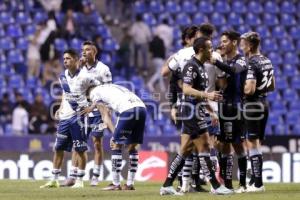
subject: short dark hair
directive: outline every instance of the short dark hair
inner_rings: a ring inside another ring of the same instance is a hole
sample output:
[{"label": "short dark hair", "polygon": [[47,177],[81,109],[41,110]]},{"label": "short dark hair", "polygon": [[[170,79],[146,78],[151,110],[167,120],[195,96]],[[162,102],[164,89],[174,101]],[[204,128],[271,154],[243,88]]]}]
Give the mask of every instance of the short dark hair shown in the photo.
[{"label": "short dark hair", "polygon": [[203,37],[198,38],[194,41],[193,48],[195,52],[195,54],[198,54],[201,48],[204,49],[206,48],[206,41],[210,41],[210,38],[205,36],[201,36]]},{"label": "short dark hair", "polygon": [[255,32],[246,32],[248,33],[244,33],[241,37],[241,39],[244,39],[251,44],[252,48],[251,46],[251,51],[253,51],[257,50],[260,44],[260,40],[261,41],[259,33]]},{"label": "short dark hair", "polygon": [[78,59],[79,57],[78,53],[73,49],[68,49],[66,50],[65,50],[63,54],[69,54],[74,58]]},{"label": "short dark hair", "polygon": [[239,42],[241,34],[239,32],[232,30],[229,30],[222,32],[221,36],[225,36],[229,38],[228,39],[232,41],[237,40]]},{"label": "short dark hair", "polygon": [[204,23],[200,25],[199,28],[200,32],[205,36],[208,37],[212,37],[213,31],[214,33],[215,28],[212,24],[208,23]]},{"label": "short dark hair", "polygon": [[96,45],[93,41],[87,40],[85,41],[84,41],[82,45],[84,46],[85,45],[91,45],[96,47]]},{"label": "short dark hair", "polygon": [[182,32],[181,38],[182,40],[182,45],[185,46],[186,44],[185,40],[186,38],[190,39],[194,37],[195,37],[196,33],[200,30],[199,29],[197,26],[193,25],[192,26],[186,27]]}]

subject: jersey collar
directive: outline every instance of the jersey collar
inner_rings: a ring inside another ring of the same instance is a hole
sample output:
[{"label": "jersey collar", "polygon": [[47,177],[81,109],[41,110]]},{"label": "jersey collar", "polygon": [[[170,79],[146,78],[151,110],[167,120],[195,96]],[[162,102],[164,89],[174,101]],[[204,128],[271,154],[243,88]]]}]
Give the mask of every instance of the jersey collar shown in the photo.
[{"label": "jersey collar", "polygon": [[80,70],[81,69],[77,69],[75,73],[73,74],[75,75],[71,75],[69,71],[68,69],[68,74],[70,78],[73,78],[78,75],[78,74]]},{"label": "jersey collar", "polygon": [[97,66],[98,62],[96,59],[95,63],[94,63],[90,66],[86,65],[87,70],[89,70]]}]

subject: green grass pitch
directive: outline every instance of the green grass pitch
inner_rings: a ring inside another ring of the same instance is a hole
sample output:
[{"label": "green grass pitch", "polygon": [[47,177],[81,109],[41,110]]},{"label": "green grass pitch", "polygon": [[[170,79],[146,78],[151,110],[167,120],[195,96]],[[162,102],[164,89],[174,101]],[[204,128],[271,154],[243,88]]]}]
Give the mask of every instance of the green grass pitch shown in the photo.
[{"label": "green grass pitch", "polygon": [[300,184],[265,184],[267,192],[263,193],[251,193],[237,194],[226,196],[218,196],[207,193],[190,193],[183,196],[159,196],[159,188],[161,187],[161,183],[149,183],[151,182],[136,183],[136,191],[101,191],[101,188],[107,186],[108,182],[101,182],[98,187],[90,187],[88,182],[85,182],[85,188],[79,189],[64,188],[48,189],[41,189],[38,187],[47,181],[36,181],[32,180],[28,181],[12,180],[0,180],[0,200],[86,200],[95,199],[102,200],[106,199],[113,200],[146,200],[169,199],[182,199],[193,200],[191,199],[200,200],[224,199],[237,200],[300,200]]}]

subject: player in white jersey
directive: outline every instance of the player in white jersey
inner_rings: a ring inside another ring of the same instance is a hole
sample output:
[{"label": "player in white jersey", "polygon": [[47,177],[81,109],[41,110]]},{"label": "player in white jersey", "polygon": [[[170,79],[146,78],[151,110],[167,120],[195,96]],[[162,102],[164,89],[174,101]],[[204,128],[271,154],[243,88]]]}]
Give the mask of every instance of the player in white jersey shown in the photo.
[{"label": "player in white jersey", "polygon": [[92,86],[99,85],[99,82],[88,75],[85,71],[78,68],[78,64],[79,58],[76,52],[72,50],[66,50],[63,55],[64,65],[66,69],[63,74],[59,78],[63,93],[61,105],[57,115],[59,120],[58,124],[56,140],[54,147],[53,166],[52,174],[54,175],[52,180],[40,187],[43,188],[48,188],[59,187],[58,178],[61,172],[61,167],[64,156],[64,151],[70,151],[73,149],[76,154],[78,165],[77,179],[75,183],[72,187],[76,188],[83,187],[83,183],[82,179],[85,174],[86,157],[84,152],[87,150],[86,133],[84,122],[83,108],[88,106],[86,95],[87,90]]},{"label": "player in white jersey", "polygon": [[[143,139],[146,116],[146,108],[141,99],[124,87],[114,84],[104,84],[96,87],[90,90],[90,94],[89,96],[92,102],[97,104],[97,107],[101,113],[104,122],[112,133],[112,137],[110,145],[112,150],[111,160],[112,162],[112,173],[113,179],[112,184],[102,190],[135,190],[134,185],[134,179],[138,166],[138,156],[137,145],[143,143]],[[128,171],[127,182],[121,189],[120,177],[122,162],[122,152],[121,150],[123,145],[127,145],[129,156],[129,164]],[[118,116],[116,127],[112,123],[109,110],[116,112]]]},{"label": "player in white jersey", "polygon": [[[92,178],[90,184],[92,186],[97,186],[99,182],[100,171],[103,158],[103,149],[102,145],[103,141],[103,132],[105,127],[102,121],[101,115],[97,109],[92,105],[84,110],[86,114],[88,114],[88,127],[89,136],[91,136],[94,146],[94,162],[93,173]],[[96,59],[97,49],[94,43],[90,41],[85,41],[82,45],[82,57],[80,60],[82,69],[86,71],[90,76],[97,80],[102,84],[111,83],[112,81],[112,76],[109,67]],[[70,177],[66,180],[65,185],[70,187],[74,182],[74,177],[76,177],[77,165],[75,156],[72,156],[72,166],[70,172]]]}]

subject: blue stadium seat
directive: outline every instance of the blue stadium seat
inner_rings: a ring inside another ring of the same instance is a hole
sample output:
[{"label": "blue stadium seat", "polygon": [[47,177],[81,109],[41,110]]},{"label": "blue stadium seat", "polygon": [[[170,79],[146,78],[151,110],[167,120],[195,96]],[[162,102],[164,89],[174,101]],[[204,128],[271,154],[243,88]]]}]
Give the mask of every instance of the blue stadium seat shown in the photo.
[{"label": "blue stadium seat", "polygon": [[79,51],[81,50],[81,45],[83,41],[80,39],[78,38],[74,38],[70,40],[70,46],[71,48],[76,50]]},{"label": "blue stadium seat", "polygon": [[176,52],[183,47],[180,39],[179,39],[175,40],[175,41],[173,45],[173,49],[171,49],[175,52]]},{"label": "blue stadium seat", "polygon": [[160,2],[162,1],[156,0],[152,0],[149,5],[149,9],[151,13],[158,14],[163,12],[164,11],[164,7],[162,3]]},{"label": "blue stadium seat", "polygon": [[3,52],[1,48],[0,51],[0,64],[5,64],[6,62],[6,56],[4,52],[4,50]]},{"label": "blue stadium seat", "polygon": [[287,64],[297,65],[298,62],[299,64],[299,59],[297,54],[293,52],[288,52],[284,54],[284,63]]},{"label": "blue stadium seat", "polygon": [[193,3],[195,2],[189,1],[183,1],[181,8],[182,11],[188,14],[193,14],[197,12],[197,6]]},{"label": "blue stadium seat", "polygon": [[289,127],[285,125],[281,124],[279,124],[275,126],[274,133],[276,135],[288,135],[290,131],[289,132]]},{"label": "blue stadium seat", "polygon": [[299,52],[300,49],[300,39],[298,39],[297,42],[296,47]]},{"label": "blue stadium seat", "polygon": [[176,135],[178,132],[175,126],[171,124],[168,124],[168,123],[164,125],[163,128],[163,133],[161,134],[165,135],[169,135],[173,136],[171,135]]},{"label": "blue stadium seat", "polygon": [[145,12],[146,12],[146,6],[144,2],[145,1],[136,1],[134,4],[134,12],[137,14],[141,14]]},{"label": "blue stadium seat", "polygon": [[[300,90],[300,80],[299,76],[294,76],[293,78],[292,76],[291,84],[291,88],[295,89]],[[277,81],[276,79],[276,83],[277,85]]]},{"label": "blue stadium seat", "polygon": [[275,78],[276,84],[276,88],[279,89],[283,90],[289,87],[288,83],[285,77],[277,77]]},{"label": "blue stadium seat", "polygon": [[274,1],[269,0],[269,1],[266,2],[264,6],[264,12],[269,13],[275,14],[279,13],[279,7],[278,7],[276,2]]},{"label": "blue stadium seat", "polygon": [[33,21],[37,24],[38,24],[46,20],[47,20],[48,16],[47,16],[46,12],[36,12],[34,15]]},{"label": "blue stadium seat", "polygon": [[300,135],[300,123],[296,124],[295,123],[292,127],[291,133],[293,134]]},{"label": "blue stadium seat", "polygon": [[292,125],[299,124],[300,120],[300,113],[298,112],[293,111],[291,112],[287,112],[286,114],[286,118],[285,123],[288,125]]},{"label": "blue stadium seat", "polygon": [[276,26],[272,28],[272,37],[279,39],[281,39],[286,36],[286,32],[284,28],[280,25],[278,26]]},{"label": "blue stadium seat", "polygon": [[165,6],[165,12],[167,12],[173,14],[179,13],[181,10],[180,5],[177,4],[177,2],[170,0],[168,0]]},{"label": "blue stadium seat", "polygon": [[0,27],[0,38],[5,36],[5,32],[3,27],[1,25]]},{"label": "blue stadium seat", "polygon": [[101,55],[101,59],[100,60],[105,64],[109,66],[110,66],[112,62],[112,58],[110,54],[108,53],[102,53]]},{"label": "blue stadium seat", "polygon": [[276,52],[278,51],[273,51],[268,54],[268,58],[271,60],[273,65],[276,66],[281,65],[283,62],[282,56],[278,53]]},{"label": "blue stadium seat", "polygon": [[8,83],[8,87],[12,88],[19,89],[24,87],[24,83],[23,78],[19,75],[12,75],[14,76],[10,76],[9,79]]},{"label": "blue stadium seat", "polygon": [[187,14],[183,13],[178,13],[180,14],[176,15],[175,23],[179,25],[184,27],[189,25],[191,24],[191,20],[189,16]]},{"label": "blue stadium seat", "polygon": [[27,38],[21,37],[17,39],[17,44],[16,45],[17,49],[22,50],[27,50],[28,48],[28,42]]},{"label": "blue stadium seat", "polygon": [[297,22],[294,16],[294,15],[283,13],[285,14],[281,14],[281,19],[280,21],[282,25],[287,26],[292,26],[297,25]]},{"label": "blue stadium seat", "polygon": [[103,45],[103,50],[106,51],[115,51],[119,49],[119,45],[117,43],[114,39],[110,39],[108,38],[104,40]]},{"label": "blue stadium seat", "polygon": [[18,24],[25,25],[32,23],[31,17],[25,12],[18,12],[16,15],[16,21]]},{"label": "blue stadium seat", "polygon": [[145,131],[146,129],[146,134],[150,136],[158,136],[162,135],[160,128],[154,125],[154,124],[150,124],[146,126]]},{"label": "blue stadium seat", "polygon": [[278,45],[276,40],[272,38],[265,38],[262,42],[262,49],[267,52],[273,51],[276,50],[274,51],[278,50]]},{"label": "blue stadium seat", "polygon": [[68,45],[66,41],[67,40],[65,40],[61,38],[56,38],[54,41],[54,46],[57,51],[61,52],[65,51],[68,47]]},{"label": "blue stadium seat", "polygon": [[292,41],[288,38],[286,37],[284,37],[280,39],[280,51],[283,52],[294,51],[295,49],[295,47],[293,41]]},{"label": "blue stadium seat", "polygon": [[280,115],[276,113],[276,114],[272,112],[269,114],[268,123],[270,125],[276,125],[282,123],[283,119],[282,119],[281,115]]},{"label": "blue stadium seat", "polygon": [[[5,78],[1,75],[0,76],[0,88],[5,88],[6,86],[6,82]],[[1,72],[1,74],[2,74],[2,73]]]},{"label": "blue stadium seat", "polygon": [[300,112],[300,102],[298,101],[291,101],[289,104],[289,112]]},{"label": "blue stadium seat", "polygon": [[192,23],[195,24],[201,24],[205,22],[209,22],[208,21],[207,17],[202,13],[198,12],[193,16]]},{"label": "blue stadium seat", "polygon": [[248,5],[248,10],[247,12],[258,14],[262,13],[263,12],[263,8],[260,2],[258,1],[253,0],[249,2]]},{"label": "blue stadium seat", "polygon": [[294,39],[300,39],[300,26],[293,26],[292,28],[291,26],[290,32],[290,36]]},{"label": "blue stadium seat", "polygon": [[299,74],[299,73],[296,67],[292,65],[288,64],[285,64],[283,67],[283,75],[289,77],[298,76]]},{"label": "blue stadium seat", "polygon": [[173,36],[174,40],[175,40],[179,39],[180,41],[181,37],[181,30],[179,26],[175,26],[174,28],[173,26]]},{"label": "blue stadium seat", "polygon": [[233,1],[232,4],[231,8],[232,6],[232,11],[236,13],[242,14],[246,13],[247,9],[244,3],[245,2],[240,0],[238,1]]},{"label": "blue stadium seat", "polygon": [[150,26],[155,26],[157,23],[156,19],[153,15],[152,13],[144,13],[143,16],[143,21]]},{"label": "blue stadium seat", "polygon": [[214,6],[214,12],[223,13],[225,14],[230,12],[230,5],[226,2],[228,1],[216,1],[215,5]]},{"label": "blue stadium seat", "polygon": [[268,27],[264,25],[261,25],[256,27],[256,31],[259,33],[262,38],[266,38],[271,37],[271,35],[270,31]]},{"label": "blue stadium seat", "polygon": [[7,76],[10,76],[15,74],[15,71],[13,67],[7,63],[1,63],[0,66],[0,73]]},{"label": "blue stadium seat", "polygon": [[169,25],[177,25],[175,24],[174,24],[174,20],[172,16],[169,15],[171,14],[165,13],[162,14],[158,15],[158,19],[157,20],[159,24],[162,23],[163,20],[166,19],[168,20]]},{"label": "blue stadium seat", "polygon": [[272,102],[272,107],[271,105],[272,111],[273,111],[279,114],[285,114],[287,109],[286,108],[285,104],[281,101],[274,101],[276,102]]},{"label": "blue stadium seat", "polygon": [[216,26],[220,26],[226,24],[226,20],[224,16],[222,15],[224,14],[214,12],[211,16],[210,20],[212,21],[210,22]]},{"label": "blue stadium seat", "polygon": [[25,33],[24,37],[25,36],[33,35],[34,34],[36,30],[36,26],[32,24],[28,24],[30,25],[26,25],[24,33]]},{"label": "blue stadium seat", "polygon": [[251,26],[257,26],[261,24],[261,21],[259,17],[254,13],[247,13],[245,21],[245,23]]},{"label": "blue stadium seat", "polygon": [[198,5],[199,11],[199,12],[203,13],[208,14],[212,13],[214,10],[214,8],[211,2],[212,1],[199,1],[199,7]]},{"label": "blue stadium seat", "polygon": [[246,24],[242,24],[238,26],[237,27],[237,31],[240,33],[245,33],[251,30],[251,28]]},{"label": "blue stadium seat", "polygon": [[23,32],[20,26],[16,24],[14,25],[13,26],[12,24],[8,26],[6,32],[7,35],[13,38],[15,38],[23,36]]},{"label": "blue stadium seat", "polygon": [[296,8],[294,4],[292,3],[294,2],[289,1],[286,1],[282,2],[280,9],[281,13],[287,13],[292,14],[296,12]]},{"label": "blue stadium seat", "polygon": [[268,135],[273,135],[273,131],[271,126],[268,124],[267,125],[265,130],[265,134]]},{"label": "blue stadium seat", "polygon": [[283,99],[287,101],[298,101],[298,99],[299,97],[297,92],[293,89],[288,88],[284,90],[283,91]]},{"label": "blue stadium seat", "polygon": [[96,30],[97,34],[102,35],[100,36],[104,39],[109,38],[111,37],[111,33],[109,29],[104,25],[101,25],[97,26]]},{"label": "blue stadium seat", "polygon": [[4,133],[6,136],[10,136],[14,134],[13,132],[12,125],[10,122],[9,124],[7,124],[5,125],[5,129]]},{"label": "blue stadium seat", "polygon": [[16,48],[15,47],[15,45],[12,39],[13,38],[7,37],[3,37],[5,38],[0,38],[0,49],[4,50],[8,50]]},{"label": "blue stadium seat", "polygon": [[10,50],[8,53],[8,63],[13,64],[23,64],[24,62],[24,57],[20,50]]},{"label": "blue stadium seat", "polygon": [[228,17],[228,24],[232,25],[233,26],[238,26],[244,23],[243,18],[242,19],[241,15],[234,13],[230,13]]},{"label": "blue stadium seat", "polygon": [[276,91],[269,93],[267,97],[270,102],[276,101],[280,101],[281,99],[280,93]]},{"label": "blue stadium seat", "polygon": [[268,26],[274,26],[279,24],[279,21],[277,15],[268,13],[265,13],[263,19],[263,23]]},{"label": "blue stadium seat", "polygon": [[15,22],[14,18],[12,17],[10,12],[1,12],[0,17],[0,23],[5,25],[12,24]]}]

